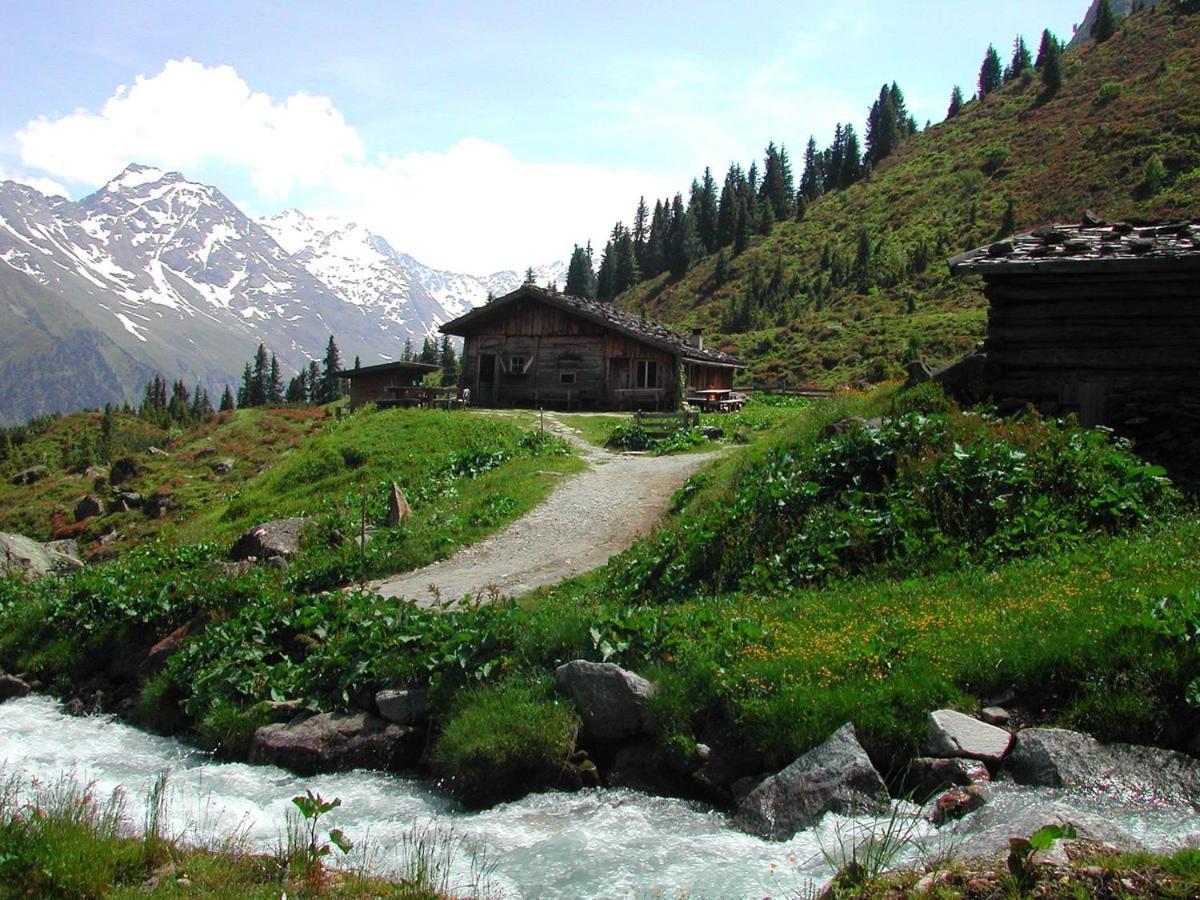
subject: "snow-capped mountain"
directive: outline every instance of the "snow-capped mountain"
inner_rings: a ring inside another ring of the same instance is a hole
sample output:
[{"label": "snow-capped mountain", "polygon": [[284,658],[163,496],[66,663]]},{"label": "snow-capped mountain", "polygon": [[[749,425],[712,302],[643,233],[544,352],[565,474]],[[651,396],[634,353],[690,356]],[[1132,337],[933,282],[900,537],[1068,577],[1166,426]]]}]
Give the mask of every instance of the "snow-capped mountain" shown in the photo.
[{"label": "snow-capped mountain", "polygon": [[[501,296],[519,287],[525,279],[525,273],[507,270],[480,277],[433,269],[424,265],[406,254],[399,254],[399,259],[429,294],[438,301],[451,317],[456,317],[486,302],[489,296]],[[552,264],[533,267],[534,281],[543,286],[555,283],[562,287],[566,282],[567,263],[557,262]]]},{"label": "snow-capped mountain", "polygon": [[[485,300],[488,292],[505,293],[524,279],[516,273],[499,273],[482,279],[429,269],[390,247],[385,240],[352,223],[310,218],[293,211],[255,223],[214,187],[191,182],[179,174],[133,164],[97,192],[75,203],[13,182],[0,183],[0,384],[0,421],[18,421],[42,413],[133,399],[151,373],[198,382],[217,390],[239,378],[242,366],[261,341],[293,371],[321,355],[331,334],[347,360],[360,357],[365,365],[398,356],[407,337],[418,344],[444,321]],[[538,281],[559,279],[560,265],[540,270]]]}]

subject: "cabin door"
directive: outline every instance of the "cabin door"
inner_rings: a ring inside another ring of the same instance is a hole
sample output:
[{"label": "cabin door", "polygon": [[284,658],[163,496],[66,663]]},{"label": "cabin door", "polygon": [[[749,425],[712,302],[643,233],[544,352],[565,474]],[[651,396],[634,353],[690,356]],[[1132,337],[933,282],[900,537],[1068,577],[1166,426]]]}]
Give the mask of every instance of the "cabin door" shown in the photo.
[{"label": "cabin door", "polygon": [[478,404],[490,407],[496,405],[496,392],[498,359],[495,354],[480,354],[477,384]]}]

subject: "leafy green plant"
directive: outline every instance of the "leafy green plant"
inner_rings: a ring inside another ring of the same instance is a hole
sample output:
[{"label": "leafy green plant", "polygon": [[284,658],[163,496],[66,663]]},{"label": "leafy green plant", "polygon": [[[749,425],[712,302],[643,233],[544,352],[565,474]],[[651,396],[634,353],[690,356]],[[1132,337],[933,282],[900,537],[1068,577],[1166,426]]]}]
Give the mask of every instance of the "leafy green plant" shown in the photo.
[{"label": "leafy green plant", "polygon": [[1049,850],[1058,840],[1070,840],[1078,837],[1075,828],[1069,824],[1063,826],[1047,825],[1035,832],[1028,838],[1014,837],[1009,839],[1010,852],[1007,858],[1007,865],[1020,890],[1026,893],[1033,890],[1037,882],[1037,874],[1035,853]]},{"label": "leafy green plant", "polygon": [[353,844],[340,829],[334,828],[327,833],[328,840],[321,832],[320,819],[341,805],[340,797],[328,802],[311,790],[306,790],[305,795],[293,797],[292,803],[298,809],[302,824],[298,840],[289,828],[289,859],[300,866],[307,880],[312,884],[319,885],[323,879],[324,861],[335,847],[344,855],[353,850]]}]

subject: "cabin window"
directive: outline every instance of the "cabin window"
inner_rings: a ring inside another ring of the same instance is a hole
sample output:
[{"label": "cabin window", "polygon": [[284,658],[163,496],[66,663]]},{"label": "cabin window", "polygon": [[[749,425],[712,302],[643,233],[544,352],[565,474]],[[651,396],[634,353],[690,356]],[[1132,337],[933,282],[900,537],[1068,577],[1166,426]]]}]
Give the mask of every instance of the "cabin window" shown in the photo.
[{"label": "cabin window", "polygon": [[513,375],[525,375],[526,357],[521,355],[513,355],[510,359],[509,373]]},{"label": "cabin window", "polygon": [[574,385],[576,382],[576,372],[572,371],[562,371],[559,376],[561,385]]},{"label": "cabin window", "polygon": [[658,386],[658,363],[654,360],[638,360],[636,371],[636,388],[653,388]]}]

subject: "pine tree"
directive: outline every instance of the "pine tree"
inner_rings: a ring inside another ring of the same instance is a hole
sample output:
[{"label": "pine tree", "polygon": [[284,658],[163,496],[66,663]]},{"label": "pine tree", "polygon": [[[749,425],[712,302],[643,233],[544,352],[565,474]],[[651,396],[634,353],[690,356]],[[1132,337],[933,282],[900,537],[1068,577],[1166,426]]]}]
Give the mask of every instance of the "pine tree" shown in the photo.
[{"label": "pine tree", "polygon": [[801,223],[806,217],[808,208],[808,201],[802,191],[797,191],[795,203],[795,213],[794,220]]},{"label": "pine tree", "polygon": [[575,244],[569,263],[565,285],[565,292],[569,295],[590,299],[596,299],[596,276],[593,270],[590,245],[588,251]]},{"label": "pine tree", "polygon": [[658,199],[652,216],[650,230],[645,253],[646,266],[644,270],[645,277],[655,277],[665,271],[667,266],[667,246],[670,229],[670,207],[662,201]]},{"label": "pine tree", "polygon": [[1007,83],[1020,76],[1022,72],[1031,67],[1032,59],[1023,37],[1018,35],[1014,42],[1013,56],[1005,71],[1003,81]]},{"label": "pine tree", "polygon": [[186,423],[190,416],[191,398],[190,393],[182,380],[178,380],[173,383],[171,397],[167,406],[167,412],[171,421],[179,423]]},{"label": "pine tree", "polygon": [[1015,205],[1013,199],[1010,197],[1007,202],[1001,225],[997,233],[997,237],[1005,237],[1014,234],[1017,228],[1015,212]]},{"label": "pine tree", "polygon": [[689,207],[692,211],[696,228],[697,237],[706,252],[710,253],[716,251],[718,244],[717,232],[718,228],[718,199],[715,182],[710,168],[706,166],[702,179],[698,184],[694,182],[692,198]]},{"label": "pine tree", "polygon": [[1042,70],[1047,54],[1051,45],[1061,46],[1057,39],[1049,29],[1044,29],[1041,40],[1038,52],[1034,65],[1035,69]]},{"label": "pine tree", "polygon": [[1047,47],[1042,67],[1043,98],[1048,99],[1056,95],[1062,85],[1063,77],[1061,63],[1061,47],[1057,40],[1052,39]]},{"label": "pine tree", "polygon": [[441,368],[441,385],[446,386],[457,385],[459,376],[457,355],[448,335],[443,335],[441,343],[439,358],[439,364]]},{"label": "pine tree", "polygon": [[758,230],[761,235],[769,235],[774,227],[776,220],[774,209],[768,198],[764,197],[760,197],[758,204],[759,211],[758,220]]},{"label": "pine tree", "polygon": [[212,417],[215,413],[210,397],[206,389],[198,383],[193,394],[193,401],[191,411],[193,419],[197,421],[205,421]]},{"label": "pine tree", "polygon": [[736,232],[737,214],[737,198],[739,193],[742,174],[739,166],[732,164],[726,174],[719,201],[717,223],[717,243],[719,247],[727,247],[733,244]]},{"label": "pine tree", "polygon": [[1117,19],[1109,0],[1100,0],[1097,10],[1091,33],[1092,38],[1098,43],[1103,43],[1113,36],[1117,29]]},{"label": "pine tree", "polygon": [[990,44],[980,69],[978,83],[978,94],[981,101],[985,99],[987,95],[999,89],[1003,83],[1003,73],[1000,58],[994,47]]},{"label": "pine tree", "polygon": [[241,406],[261,407],[267,402],[270,374],[270,364],[267,352],[264,345],[260,343],[256,351],[252,368],[252,379],[249,400]]},{"label": "pine tree", "polygon": [[306,369],[302,368],[289,382],[286,390],[284,399],[287,403],[296,404],[302,404],[307,403],[309,394]]},{"label": "pine tree", "polygon": [[800,183],[800,191],[809,202],[816,200],[824,191],[824,181],[820,155],[814,138],[810,136],[805,152],[803,163],[804,167]]},{"label": "pine tree", "polygon": [[[632,235],[634,247],[634,254],[639,272],[645,270],[645,253],[649,235],[650,223],[650,213],[643,194],[640,198],[635,214]],[[588,261],[590,265],[590,243],[588,249]],[[568,288],[567,293],[572,293]]]},{"label": "pine tree", "polygon": [[320,377],[320,386],[318,392],[318,404],[330,403],[340,399],[343,395],[337,373],[342,369],[339,351],[332,334],[328,341]]},{"label": "pine tree", "polygon": [[412,361],[414,358],[414,351],[411,336],[405,338],[405,340],[401,354],[401,361]]},{"label": "pine tree", "polygon": [[524,284],[534,284],[536,281],[536,276],[533,267],[531,266],[526,269],[524,280]]},{"label": "pine tree", "polygon": [[868,165],[873,168],[894,151],[900,139],[899,129],[900,119],[896,110],[892,92],[886,83],[881,89],[879,97],[873,104],[868,116],[866,140]]},{"label": "pine tree", "polygon": [[952,119],[959,115],[964,105],[963,95],[960,87],[956,85],[953,89],[947,115],[947,120]]},{"label": "pine tree", "polygon": [[615,270],[614,275],[614,297],[621,294],[637,283],[640,278],[635,256],[632,234],[629,229],[619,223],[614,233]]},{"label": "pine tree", "polygon": [[319,363],[314,360],[310,360],[307,370],[307,377],[305,381],[307,389],[307,403],[315,405],[320,402],[319,398],[321,390],[321,373]]},{"label": "pine tree", "polygon": [[356,355],[353,368],[357,370],[361,368],[361,364],[360,357]]},{"label": "pine tree", "polygon": [[862,178],[862,163],[860,147],[857,135],[852,125],[847,124],[843,131],[844,141],[840,174],[838,180],[838,188],[845,189]]},{"label": "pine tree", "polygon": [[[771,209],[771,221],[790,218],[794,209],[794,181],[785,148],[776,148],[773,142],[769,142],[765,152],[763,181],[760,190],[760,197],[766,200]],[[760,231],[764,227],[760,222]]]},{"label": "pine tree", "polygon": [[678,277],[684,274],[701,254],[701,246],[695,228],[693,217],[684,208],[681,194],[676,194],[671,206],[671,228],[668,244],[668,268],[674,276]]},{"label": "pine tree", "polygon": [[235,399],[231,387],[227,384],[221,398],[220,407],[220,412],[233,411],[236,407]]}]

